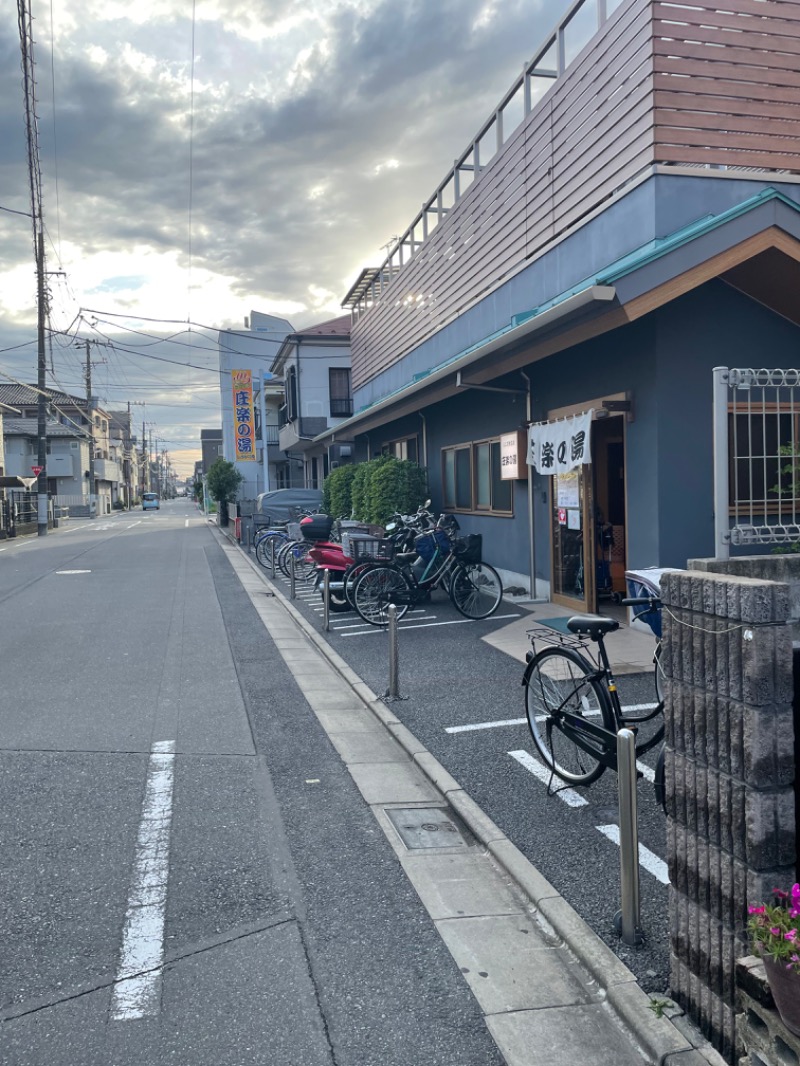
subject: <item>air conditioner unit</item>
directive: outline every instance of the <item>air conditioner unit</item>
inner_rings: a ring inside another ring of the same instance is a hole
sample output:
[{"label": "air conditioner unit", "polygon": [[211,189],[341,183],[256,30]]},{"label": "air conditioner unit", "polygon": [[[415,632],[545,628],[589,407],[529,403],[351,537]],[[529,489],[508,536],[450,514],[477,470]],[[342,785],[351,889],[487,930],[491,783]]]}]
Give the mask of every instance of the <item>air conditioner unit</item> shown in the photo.
[{"label": "air conditioner unit", "polygon": [[328,452],[328,456],[332,468],[335,461],[338,465],[349,462],[353,459],[354,448],[352,442],[337,443],[330,444]]}]

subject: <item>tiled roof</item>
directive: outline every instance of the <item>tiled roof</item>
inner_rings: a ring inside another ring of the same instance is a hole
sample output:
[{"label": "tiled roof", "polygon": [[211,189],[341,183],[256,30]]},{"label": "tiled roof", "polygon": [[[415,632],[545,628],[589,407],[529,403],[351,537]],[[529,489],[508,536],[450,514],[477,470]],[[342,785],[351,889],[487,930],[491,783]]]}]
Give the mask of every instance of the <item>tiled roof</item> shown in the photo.
[{"label": "tiled roof", "polygon": [[[7,384],[0,384],[0,402],[13,406],[29,406],[38,402],[38,391],[36,387],[27,385]],[[44,389],[49,399],[60,405],[78,406],[82,408],[86,407],[86,399],[77,397],[49,388]]]},{"label": "tiled roof", "polygon": [[[3,421],[3,436],[25,436],[34,438],[38,437],[38,420],[31,418],[12,418],[6,417]],[[46,434],[47,438],[64,437],[71,437],[80,438],[84,435],[69,427],[57,422],[52,421],[46,423]]]},{"label": "tiled roof", "polygon": [[315,325],[302,330],[296,331],[295,336],[311,336],[315,335],[334,336],[345,336],[350,333],[351,323],[351,316],[348,314]]}]

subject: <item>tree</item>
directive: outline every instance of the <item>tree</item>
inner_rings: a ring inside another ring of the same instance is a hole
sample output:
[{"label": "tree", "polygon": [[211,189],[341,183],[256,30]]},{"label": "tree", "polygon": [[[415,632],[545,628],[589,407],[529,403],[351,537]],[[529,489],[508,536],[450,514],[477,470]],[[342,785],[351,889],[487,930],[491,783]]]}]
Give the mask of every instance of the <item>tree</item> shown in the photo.
[{"label": "tree", "polygon": [[236,499],[239,487],[244,478],[232,463],[219,456],[209,470],[207,477],[207,485],[209,494],[219,504],[220,524],[227,525],[228,515],[228,504]]}]

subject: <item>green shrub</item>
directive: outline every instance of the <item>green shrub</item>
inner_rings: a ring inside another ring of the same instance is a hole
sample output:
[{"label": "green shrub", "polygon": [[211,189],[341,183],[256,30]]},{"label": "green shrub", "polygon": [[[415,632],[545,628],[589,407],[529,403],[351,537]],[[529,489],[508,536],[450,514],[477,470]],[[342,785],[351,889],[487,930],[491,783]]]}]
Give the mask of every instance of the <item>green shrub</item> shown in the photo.
[{"label": "green shrub", "polygon": [[353,518],[362,521],[366,521],[367,495],[370,470],[370,461],[355,465],[353,478],[351,484],[351,511]]},{"label": "green shrub", "polygon": [[359,521],[383,525],[394,512],[411,513],[425,500],[427,492],[426,471],[415,463],[385,455],[360,464],[339,468],[326,479],[323,489],[325,511],[335,516],[347,513]]},{"label": "green shrub", "polygon": [[404,513],[412,513],[424,501],[426,494],[426,472],[414,462],[389,458],[388,460],[374,467],[370,476],[367,497],[368,521],[382,525],[397,511]]},{"label": "green shrub", "polygon": [[351,488],[358,467],[349,463],[332,471],[325,480],[323,486],[323,508],[324,512],[336,518],[343,516],[349,517],[353,510]]}]

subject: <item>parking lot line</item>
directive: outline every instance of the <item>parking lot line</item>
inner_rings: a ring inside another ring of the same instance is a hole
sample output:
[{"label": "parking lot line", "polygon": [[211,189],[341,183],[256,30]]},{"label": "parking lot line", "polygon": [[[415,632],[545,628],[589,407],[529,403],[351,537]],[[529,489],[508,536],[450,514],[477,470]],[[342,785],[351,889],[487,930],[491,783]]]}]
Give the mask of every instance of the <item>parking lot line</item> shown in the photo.
[{"label": "parking lot line", "polygon": [[[560,779],[554,777],[549,769],[535,759],[527,751],[519,750],[507,753],[522,766],[546,785],[550,785],[551,780],[559,781]],[[563,802],[571,807],[576,808],[588,805],[588,801],[572,789],[566,786],[552,792]]]},{"label": "parking lot line", "polygon": [[[639,864],[664,885],[670,884],[667,864],[643,845],[639,844]],[[619,826],[615,824],[596,826],[597,830],[618,846],[620,842]]]}]

